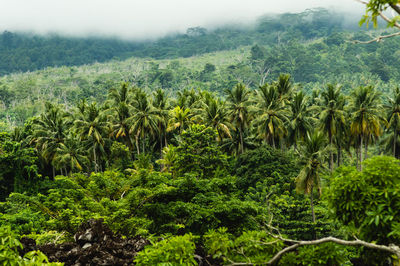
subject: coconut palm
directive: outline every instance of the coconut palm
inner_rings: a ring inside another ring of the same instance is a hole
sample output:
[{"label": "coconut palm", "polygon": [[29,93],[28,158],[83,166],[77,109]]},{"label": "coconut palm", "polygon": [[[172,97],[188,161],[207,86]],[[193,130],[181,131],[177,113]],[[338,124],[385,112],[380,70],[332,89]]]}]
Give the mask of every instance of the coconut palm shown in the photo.
[{"label": "coconut palm", "polygon": [[350,134],[358,139],[358,152],[359,170],[363,169],[362,168],[361,164],[363,160],[362,157],[362,148],[364,144],[364,160],[367,156],[369,142],[380,136],[382,133],[382,123],[386,121],[382,113],[382,109],[380,101],[380,95],[371,85],[366,87],[360,87],[352,92],[352,100],[350,106],[350,110],[352,114],[350,129]]},{"label": "coconut palm", "polygon": [[310,98],[301,91],[298,91],[294,96],[292,100],[289,104],[290,111],[289,124],[289,138],[292,144],[293,144],[294,150],[297,150],[297,141],[303,141],[306,137],[312,130],[314,126],[315,122],[315,117],[314,119],[313,114],[314,108],[310,104]]},{"label": "coconut palm", "polygon": [[129,132],[135,136],[136,146],[137,150],[137,154],[140,155],[140,150],[139,145],[140,139],[142,142],[142,151],[145,152],[145,141],[148,136],[155,136],[158,131],[158,117],[157,113],[155,109],[151,104],[148,96],[143,90],[138,90],[135,94],[134,99],[132,105],[132,116],[128,120],[130,127]]},{"label": "coconut palm", "polygon": [[275,149],[275,140],[278,139],[282,144],[282,138],[287,135],[287,130],[285,125],[288,121],[289,111],[283,103],[278,90],[276,86],[265,84],[259,88],[256,92],[256,98],[257,104],[255,114],[256,112],[256,119],[254,120],[254,124],[256,127],[259,138],[264,139],[268,143],[270,143]]},{"label": "coconut palm", "polygon": [[111,107],[108,111],[110,115],[108,119],[111,124],[111,136],[115,137],[115,139],[122,139],[124,143],[128,146],[131,151],[133,150],[132,140],[129,133],[129,127],[128,118],[130,117],[131,103],[131,90],[127,82],[121,84],[120,89],[112,88],[109,93],[109,102]]},{"label": "coconut palm", "polygon": [[55,166],[53,162],[55,156],[57,152],[57,150],[64,141],[66,137],[67,131],[70,124],[68,119],[66,119],[66,114],[61,110],[60,106],[54,105],[48,102],[45,105],[45,110],[35,122],[31,139],[30,143],[34,143],[42,158],[44,158],[45,162],[52,165],[53,175],[53,179],[55,175]]},{"label": "coconut palm", "polygon": [[239,83],[231,90],[226,90],[227,96],[227,105],[231,120],[234,126],[238,130],[240,140],[239,145],[239,152],[242,153],[244,152],[244,133],[245,129],[248,125],[249,119],[249,107],[248,109],[250,90],[244,85]]},{"label": "coconut palm", "polygon": [[198,115],[196,116],[198,121],[199,121],[207,126],[211,127],[218,132],[218,141],[222,142],[223,138],[226,137],[231,138],[231,133],[228,110],[227,110],[225,102],[215,97],[208,93],[206,93],[202,102],[202,107]]},{"label": "coconut palm", "polygon": [[62,142],[57,149],[57,152],[54,158],[55,164],[58,169],[63,169],[66,176],[69,168],[70,172],[81,171],[85,168],[85,166],[89,165],[89,161],[87,156],[87,152],[84,146],[81,145],[80,140],[76,137],[68,137],[63,144]]},{"label": "coconut palm", "polygon": [[291,82],[291,76],[288,74],[280,74],[277,81],[273,84],[276,88],[279,95],[279,97],[283,102],[284,103],[289,101],[292,93],[293,88],[293,84]]},{"label": "coconut palm", "polygon": [[[152,102],[154,109],[155,107],[155,112],[158,118],[157,123],[159,139],[160,149],[160,156],[162,157],[163,151],[162,153],[163,147],[168,146],[167,136],[167,132],[169,116],[169,105],[168,100],[167,102],[168,97],[162,89],[157,89],[153,94],[153,102]],[[163,137],[164,139],[164,146],[163,145]]]},{"label": "coconut palm", "polygon": [[94,171],[97,172],[101,169],[101,155],[105,153],[104,148],[105,142],[104,137],[109,130],[108,125],[106,121],[105,116],[101,109],[99,108],[95,102],[87,106],[86,110],[80,117],[75,119],[75,127],[80,138],[87,147],[89,152],[94,157],[92,157],[94,165]]},{"label": "coconut palm", "polygon": [[392,97],[388,97],[388,103],[386,104],[387,114],[387,119],[388,123],[387,126],[387,130],[393,134],[389,134],[389,141],[392,145],[392,152],[394,157],[398,158],[397,152],[397,147],[399,144],[398,138],[400,130],[400,88],[396,87],[393,91],[393,95]]},{"label": "coconut palm", "polygon": [[183,133],[181,132],[188,127],[191,123],[193,115],[190,108],[181,108],[180,106],[176,106],[175,108],[170,111],[170,119],[169,119],[167,131],[170,132],[175,130],[179,128],[179,133]]},{"label": "coconut palm", "polygon": [[313,192],[316,188],[321,196],[321,185],[320,174],[324,167],[323,164],[327,157],[328,149],[326,142],[325,135],[319,131],[314,131],[311,135],[307,135],[300,149],[299,155],[302,168],[299,174],[296,178],[295,182],[297,191],[302,192],[310,196],[310,204],[312,215],[312,221],[315,222],[315,218],[313,198]]},{"label": "coconut palm", "polygon": [[345,113],[344,109],[345,103],[345,99],[341,92],[341,88],[335,86],[331,84],[328,84],[326,90],[322,91],[321,96],[321,104],[320,108],[321,110],[318,121],[320,126],[320,129],[327,134],[330,146],[330,157],[329,164],[331,172],[333,171],[334,162],[333,161],[333,141],[338,131],[339,130],[345,128]]}]

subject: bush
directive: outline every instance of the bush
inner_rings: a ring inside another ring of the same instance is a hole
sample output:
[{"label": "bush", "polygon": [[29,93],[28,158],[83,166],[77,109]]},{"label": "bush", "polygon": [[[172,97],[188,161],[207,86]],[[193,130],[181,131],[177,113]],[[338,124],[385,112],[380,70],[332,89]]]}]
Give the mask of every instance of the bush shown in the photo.
[{"label": "bush", "polygon": [[135,263],[138,265],[180,265],[195,265],[197,264],[194,258],[195,246],[193,242],[194,238],[191,234],[186,234],[182,236],[175,236],[168,239],[163,240],[154,244],[150,246],[146,246],[144,250],[138,253],[135,259]]}]

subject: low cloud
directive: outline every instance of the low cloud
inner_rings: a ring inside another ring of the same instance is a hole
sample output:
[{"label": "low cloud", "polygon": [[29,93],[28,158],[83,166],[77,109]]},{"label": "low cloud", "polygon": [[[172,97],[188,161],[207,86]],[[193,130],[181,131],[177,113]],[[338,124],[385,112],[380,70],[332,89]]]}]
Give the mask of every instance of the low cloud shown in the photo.
[{"label": "low cloud", "polygon": [[268,13],[300,12],[310,8],[323,7],[347,12],[362,11],[364,7],[352,0],[245,0],[118,0],[0,0],[0,30],[33,32],[41,34],[54,33],[73,36],[85,36],[89,35],[114,36],[126,39],[133,39],[137,40],[160,37],[172,32],[183,32],[189,27],[199,26],[208,27],[229,23],[236,23],[251,22],[259,16]]}]

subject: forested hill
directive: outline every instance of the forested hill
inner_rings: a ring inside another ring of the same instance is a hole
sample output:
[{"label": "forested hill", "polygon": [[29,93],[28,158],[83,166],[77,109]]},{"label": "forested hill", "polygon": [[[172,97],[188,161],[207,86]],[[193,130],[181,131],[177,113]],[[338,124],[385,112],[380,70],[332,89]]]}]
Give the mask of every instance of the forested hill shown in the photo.
[{"label": "forested hill", "polygon": [[[131,56],[142,57],[150,57],[156,59],[187,57],[217,51],[234,49],[240,46],[258,43],[264,45],[271,45],[279,43],[285,43],[291,40],[311,40],[317,38],[329,36],[332,32],[343,31],[345,27],[342,16],[333,14],[321,9],[322,10],[309,10],[299,14],[287,14],[276,16],[265,16],[258,19],[256,24],[251,26],[226,26],[210,30],[199,27],[189,28],[185,34],[175,34],[153,41],[124,41],[115,39],[95,38],[74,38],[55,35],[43,36],[5,31],[0,35],[0,75],[8,74],[14,72],[23,72],[36,70],[51,66],[74,66],[98,62],[103,62],[113,59],[125,59]],[[354,27],[358,18],[354,18]]]},{"label": "forested hill", "polygon": [[[382,92],[388,92],[400,83],[400,43],[397,38],[390,38],[381,43],[355,44],[350,40],[370,40],[372,35],[384,32],[368,32],[358,29],[355,17],[352,29],[346,28],[343,17],[334,15],[324,10],[316,10],[295,14],[287,14],[275,17],[267,16],[258,20],[258,24],[251,28],[229,27],[208,31],[201,28],[188,29],[187,34],[172,36],[150,43],[129,43],[117,40],[83,39],[69,39],[58,37],[33,37],[8,33],[2,34],[2,44],[7,43],[7,51],[1,50],[0,72],[7,73],[12,69],[22,71],[37,68],[45,68],[32,72],[14,73],[0,76],[0,129],[5,125],[22,125],[26,119],[42,112],[46,101],[61,103],[68,107],[74,106],[83,98],[101,103],[106,99],[110,89],[118,87],[124,81],[149,91],[161,88],[174,93],[183,89],[196,88],[220,93],[241,83],[254,90],[266,82],[275,81],[281,73],[290,74],[293,81],[301,86],[308,92],[325,88],[327,83],[338,83],[343,87],[343,91],[347,93],[357,87],[372,85]],[[33,62],[38,63],[22,68],[23,62]],[[120,59],[130,55],[136,56],[123,60],[117,60],[118,54]],[[107,62],[88,64],[93,61],[104,61],[113,58]],[[56,65],[60,67],[43,67],[47,65]],[[29,58],[35,54],[36,61]]]}]

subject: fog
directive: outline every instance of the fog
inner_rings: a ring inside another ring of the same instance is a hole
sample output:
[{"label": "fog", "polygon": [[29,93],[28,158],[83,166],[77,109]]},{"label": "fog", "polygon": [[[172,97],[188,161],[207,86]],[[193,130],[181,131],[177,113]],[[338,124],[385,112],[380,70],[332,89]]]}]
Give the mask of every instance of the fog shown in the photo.
[{"label": "fog", "polygon": [[364,9],[363,5],[352,0],[205,0],[0,0],[0,30],[31,32],[42,34],[55,33],[71,36],[113,36],[128,39],[140,40],[161,37],[170,33],[183,32],[189,27],[200,26],[208,28],[229,23],[249,23],[259,16],[268,13],[302,12],[307,9],[321,7],[327,8],[340,12],[355,12],[359,14]]}]

